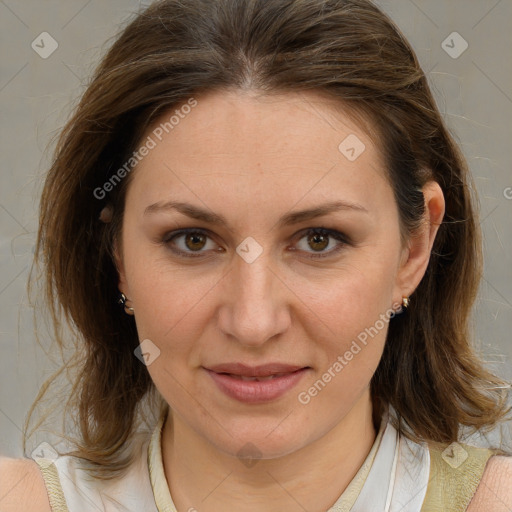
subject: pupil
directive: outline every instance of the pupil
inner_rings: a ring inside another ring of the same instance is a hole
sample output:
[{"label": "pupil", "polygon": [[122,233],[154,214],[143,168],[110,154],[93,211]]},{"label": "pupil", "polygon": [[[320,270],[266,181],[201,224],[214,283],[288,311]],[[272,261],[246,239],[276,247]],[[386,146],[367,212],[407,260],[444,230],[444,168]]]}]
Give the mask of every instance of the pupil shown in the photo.
[{"label": "pupil", "polygon": [[315,248],[315,250],[321,250],[326,248],[328,244],[328,237],[324,235],[320,234],[315,234],[310,237],[310,241],[312,241],[314,245],[315,244],[319,244],[322,246],[320,247]]},{"label": "pupil", "polygon": [[[186,243],[188,248],[191,249],[200,249],[204,246],[204,236],[200,234],[191,234],[186,237]],[[198,243],[201,244],[201,239],[203,242],[203,244],[199,247],[193,245]],[[192,247],[189,243],[190,240],[194,240],[192,242]]]}]

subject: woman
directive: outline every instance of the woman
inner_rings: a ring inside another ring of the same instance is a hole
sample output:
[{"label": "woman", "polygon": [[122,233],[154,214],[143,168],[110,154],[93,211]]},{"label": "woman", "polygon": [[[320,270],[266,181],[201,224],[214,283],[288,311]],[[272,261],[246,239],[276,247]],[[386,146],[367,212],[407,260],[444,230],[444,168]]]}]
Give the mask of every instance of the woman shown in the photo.
[{"label": "woman", "polygon": [[79,369],[69,403],[80,427],[75,451],[43,454],[34,460],[3,460],[2,473],[3,510],[285,511],[485,511],[512,508],[512,458],[505,450],[473,447],[461,441],[460,426],[489,429],[507,416],[506,383],[486,371],[471,349],[467,321],[477,291],[481,261],[478,225],[465,163],[443,123],[413,51],[392,22],[367,0],[220,0],[167,0],[154,3],[123,31],[102,62],[60,140],[42,195],[37,253],[45,264],[48,301],[60,340],[59,321],[63,313],[80,340],[76,358]]}]

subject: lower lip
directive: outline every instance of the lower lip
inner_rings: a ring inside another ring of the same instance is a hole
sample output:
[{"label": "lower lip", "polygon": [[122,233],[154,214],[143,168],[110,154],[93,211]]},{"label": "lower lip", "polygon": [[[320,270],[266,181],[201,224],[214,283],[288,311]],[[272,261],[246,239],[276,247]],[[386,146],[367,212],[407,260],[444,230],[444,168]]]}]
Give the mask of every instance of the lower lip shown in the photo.
[{"label": "lower lip", "polygon": [[249,403],[261,403],[275,400],[282,396],[288,391],[297,385],[308,369],[304,368],[295,372],[264,381],[245,381],[232,377],[229,375],[216,373],[210,370],[207,371],[221,391],[230,397],[242,402]]}]

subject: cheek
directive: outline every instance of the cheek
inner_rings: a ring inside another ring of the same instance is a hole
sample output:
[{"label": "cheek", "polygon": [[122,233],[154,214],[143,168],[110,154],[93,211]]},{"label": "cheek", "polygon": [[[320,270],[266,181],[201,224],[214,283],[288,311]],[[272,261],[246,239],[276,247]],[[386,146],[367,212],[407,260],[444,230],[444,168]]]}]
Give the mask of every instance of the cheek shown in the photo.
[{"label": "cheek", "polygon": [[[321,293],[319,289],[313,294],[301,298],[313,309],[321,322],[311,323],[310,339],[316,339],[322,347],[322,359],[319,366],[321,374],[328,371],[337,375],[335,380],[340,387],[342,393],[368,383],[379,362],[383,350],[390,321],[394,315],[392,308],[393,276],[387,270],[386,265],[373,265],[368,264],[359,268],[353,267],[345,272],[343,278],[330,283],[328,290]],[[338,386],[334,383],[332,389]],[[330,380],[328,374],[325,379]],[[316,332],[313,325],[317,326]]]},{"label": "cheek", "polygon": [[185,345],[189,345],[188,340],[193,337],[196,331],[200,332],[201,323],[205,305],[209,303],[209,291],[215,286],[216,280],[213,276],[204,275],[200,277],[178,271],[164,273],[147,269],[143,276],[135,282],[135,294],[137,298],[136,311],[135,315],[140,336],[152,336],[159,341],[172,340],[176,350],[180,350],[180,342]]},{"label": "cheek", "polygon": [[394,286],[394,274],[388,270],[392,266],[384,261],[378,262],[366,260],[345,267],[335,274],[326,277],[323,281],[323,286],[302,280],[296,285],[302,300],[319,316],[326,327],[327,332],[336,333],[337,337],[344,340],[357,336],[361,330],[371,326],[379,319],[380,315],[390,311]]},{"label": "cheek", "polygon": [[[312,329],[308,336],[317,343],[317,365],[315,374],[298,390],[297,401],[305,408],[304,413],[312,418],[318,414],[323,415],[326,421],[336,422],[338,418],[348,412],[368,386],[381,358],[384,347],[390,319],[393,313],[386,300],[383,300],[383,290],[362,286],[357,282],[347,281],[342,289],[337,287],[324,303],[322,311],[323,328]],[[320,331],[326,335],[319,336]]]},{"label": "cheek", "polygon": [[[204,338],[204,322],[209,299],[208,292],[215,285],[215,281],[205,275],[201,278],[195,279],[179,270],[165,273],[146,265],[144,274],[133,274],[133,286],[137,300],[135,316],[139,340],[149,339],[158,347],[159,355],[147,368],[153,382],[169,404],[178,410],[187,409],[190,392],[194,389],[191,370],[201,358],[200,345],[198,341]],[[182,392],[186,389],[187,393]]]}]

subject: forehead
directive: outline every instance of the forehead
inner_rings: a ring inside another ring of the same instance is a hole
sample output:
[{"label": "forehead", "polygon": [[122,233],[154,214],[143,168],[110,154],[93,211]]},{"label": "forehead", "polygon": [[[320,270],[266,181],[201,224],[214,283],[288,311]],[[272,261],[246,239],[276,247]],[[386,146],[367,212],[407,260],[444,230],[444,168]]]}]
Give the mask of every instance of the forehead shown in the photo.
[{"label": "forehead", "polygon": [[205,199],[205,203],[215,202],[215,195],[219,196],[218,206],[228,199],[233,202],[237,196],[242,203],[238,206],[264,207],[282,198],[285,192],[288,202],[313,201],[340,192],[347,201],[358,203],[375,201],[380,192],[389,198],[389,186],[386,179],[382,159],[378,149],[359,123],[335,101],[315,92],[306,92],[265,95],[241,91],[217,91],[197,96],[161,115],[147,131],[141,143],[151,140],[152,147],[136,166],[130,188],[137,191],[135,200],[146,205],[171,198]]}]

